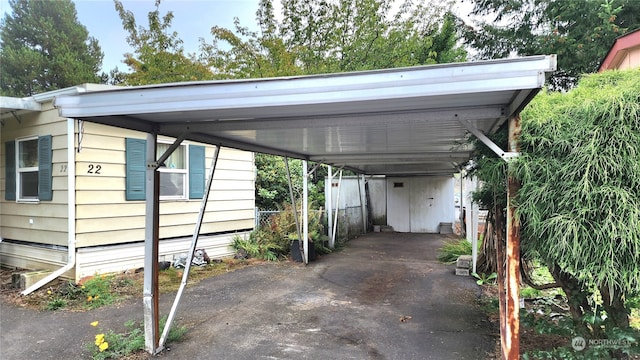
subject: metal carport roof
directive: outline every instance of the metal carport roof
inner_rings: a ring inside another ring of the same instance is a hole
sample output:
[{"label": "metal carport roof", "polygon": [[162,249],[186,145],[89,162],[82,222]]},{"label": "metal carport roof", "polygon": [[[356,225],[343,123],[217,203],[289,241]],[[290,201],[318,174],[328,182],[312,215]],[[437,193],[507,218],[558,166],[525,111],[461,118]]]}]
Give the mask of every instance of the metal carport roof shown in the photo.
[{"label": "metal carport roof", "polygon": [[464,143],[468,128],[475,128],[485,133],[492,132],[507,119],[521,110],[544,84],[545,76],[556,68],[555,56],[533,56],[521,58],[322,75],[246,80],[192,82],[133,87],[58,97],[54,102],[62,117],[73,118],[168,136],[241,149],[290,156],[337,166],[345,166],[367,174],[402,175],[427,175],[452,174],[469,158],[470,150]]}]

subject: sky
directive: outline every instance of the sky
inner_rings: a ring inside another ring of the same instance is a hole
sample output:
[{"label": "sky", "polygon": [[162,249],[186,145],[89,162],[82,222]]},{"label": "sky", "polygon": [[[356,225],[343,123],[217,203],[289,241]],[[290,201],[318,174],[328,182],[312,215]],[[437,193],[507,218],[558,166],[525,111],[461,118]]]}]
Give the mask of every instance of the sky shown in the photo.
[{"label": "sky", "polygon": [[[211,41],[210,29],[214,25],[233,29],[233,17],[238,17],[243,26],[256,27],[255,14],[258,8],[258,0],[163,0],[160,6],[160,14],[164,15],[169,11],[173,11],[172,29],[178,33],[178,37],[184,41],[184,48],[187,53],[192,53],[198,51],[199,37]],[[102,71],[108,72],[117,66],[121,71],[128,71],[127,66],[122,63],[124,53],[133,51],[126,42],[127,33],[123,27],[112,0],[74,0],[79,22],[87,28],[89,35],[96,38],[104,54]],[[155,9],[154,0],[122,0],[124,8],[133,12],[138,24],[148,28],[147,14]],[[0,0],[0,10],[3,14],[11,11],[8,0]]]},{"label": "sky", "polygon": [[[169,11],[173,11],[172,29],[178,33],[178,37],[184,41],[184,48],[186,53],[193,53],[198,51],[199,38],[204,38],[207,42],[211,41],[210,28],[215,25],[233,29],[234,17],[238,17],[242,26],[256,28],[255,14],[258,8],[259,0],[162,0],[160,7],[160,14],[164,15]],[[112,0],[73,0],[76,7],[79,22],[87,28],[89,35],[96,38],[104,54],[102,70],[108,72],[117,66],[120,71],[128,71],[127,66],[122,63],[125,53],[133,51],[126,42],[127,33],[123,27]],[[147,14],[155,9],[153,0],[122,0],[125,9],[133,12],[138,25],[148,27]],[[0,11],[4,19],[4,14],[11,11],[8,0],[0,0]],[[465,8],[470,5],[468,0],[458,0],[458,6]],[[280,13],[276,8],[276,14]]]}]

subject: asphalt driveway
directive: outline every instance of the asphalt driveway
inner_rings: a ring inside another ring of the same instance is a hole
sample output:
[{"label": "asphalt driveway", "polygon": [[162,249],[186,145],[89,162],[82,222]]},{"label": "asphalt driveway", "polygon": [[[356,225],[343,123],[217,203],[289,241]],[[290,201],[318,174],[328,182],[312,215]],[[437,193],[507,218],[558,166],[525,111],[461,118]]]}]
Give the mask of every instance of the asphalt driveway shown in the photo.
[{"label": "asphalt driveway", "polygon": [[[190,328],[182,342],[171,344],[159,357],[182,359],[482,359],[490,357],[497,335],[475,303],[479,291],[472,278],[454,276],[454,267],[437,263],[436,253],[444,237],[432,234],[373,233],[350,241],[342,251],[322,257],[306,266],[292,263],[268,264],[249,267],[208,279],[186,289],[175,322]],[[86,359],[89,355],[84,346],[92,341],[97,330],[89,325],[97,319],[102,327],[119,331],[127,320],[143,321],[142,299],[136,299],[124,304],[86,312],[36,312],[2,304],[0,311],[0,359]],[[175,294],[161,296],[161,313],[167,315]]]}]

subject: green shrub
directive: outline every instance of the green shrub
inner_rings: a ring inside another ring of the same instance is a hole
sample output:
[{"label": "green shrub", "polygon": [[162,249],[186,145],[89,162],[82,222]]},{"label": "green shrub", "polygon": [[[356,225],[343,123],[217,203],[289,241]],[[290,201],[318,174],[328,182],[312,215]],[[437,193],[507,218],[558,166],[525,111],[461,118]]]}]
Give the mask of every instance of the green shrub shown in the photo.
[{"label": "green shrub", "polygon": [[[250,234],[248,239],[236,235],[233,239],[232,247],[236,250],[244,250],[249,257],[271,261],[275,261],[286,258],[290,253],[291,245],[293,241],[298,239],[298,235],[292,206],[288,204],[284,204],[281,211],[269,217],[267,224],[255,230]],[[310,206],[309,213],[309,224],[308,231],[310,240],[314,242],[316,253],[321,254],[325,254],[332,251],[323,244],[327,237],[323,235],[322,215],[322,211],[313,211]]]}]

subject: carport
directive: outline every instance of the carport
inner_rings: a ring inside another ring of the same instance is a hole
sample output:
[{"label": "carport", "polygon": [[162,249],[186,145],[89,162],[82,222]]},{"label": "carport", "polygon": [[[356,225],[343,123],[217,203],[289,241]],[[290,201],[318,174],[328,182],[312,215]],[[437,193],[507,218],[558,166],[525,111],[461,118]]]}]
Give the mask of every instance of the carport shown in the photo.
[{"label": "carport", "polygon": [[[147,188],[155,190],[146,192],[145,282],[144,292],[146,348],[151,353],[161,352],[163,343],[158,331],[157,249],[158,241],[158,168],[183,139],[300,159],[351,169],[361,174],[406,176],[423,175],[452,175],[469,159],[472,149],[463,144],[469,132],[475,135],[506,160],[517,155],[515,141],[510,142],[510,151],[498,147],[485,137],[508,122],[515,140],[520,112],[542,87],[547,75],[556,69],[556,56],[534,56],[521,58],[335,74],[263,79],[177,83],[125,88],[58,97],[54,103],[61,116],[147,132]],[[518,350],[519,245],[518,226],[513,207],[509,206],[508,235],[506,253],[506,275],[499,279],[506,287],[506,299],[501,304],[501,329],[503,358],[517,358]],[[176,141],[165,154],[155,157],[157,135],[175,137]],[[193,236],[195,244],[199,230],[197,225]],[[518,188],[509,186],[511,197]],[[209,180],[215,168],[215,157]],[[206,207],[207,192],[202,203]]]}]

